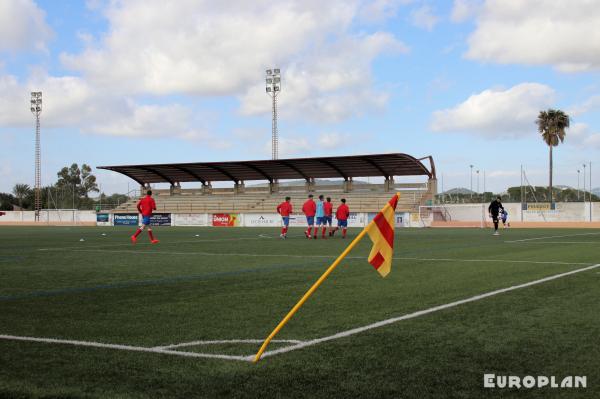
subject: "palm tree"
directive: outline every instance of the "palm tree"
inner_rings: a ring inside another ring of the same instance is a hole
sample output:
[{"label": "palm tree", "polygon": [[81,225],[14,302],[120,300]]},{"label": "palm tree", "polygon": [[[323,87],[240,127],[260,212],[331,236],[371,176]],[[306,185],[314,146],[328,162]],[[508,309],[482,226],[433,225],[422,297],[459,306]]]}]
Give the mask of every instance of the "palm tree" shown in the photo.
[{"label": "palm tree", "polygon": [[536,121],[539,133],[541,134],[544,141],[549,147],[549,191],[550,203],[552,204],[553,199],[552,186],[553,166],[552,149],[563,142],[566,134],[564,130],[570,126],[570,117],[561,110],[549,109],[546,111],[540,111]]},{"label": "palm tree", "polygon": [[29,185],[25,184],[16,184],[13,188],[12,192],[18,200],[19,202],[19,206],[22,211],[23,205],[23,199],[29,195],[31,191],[31,189]]}]

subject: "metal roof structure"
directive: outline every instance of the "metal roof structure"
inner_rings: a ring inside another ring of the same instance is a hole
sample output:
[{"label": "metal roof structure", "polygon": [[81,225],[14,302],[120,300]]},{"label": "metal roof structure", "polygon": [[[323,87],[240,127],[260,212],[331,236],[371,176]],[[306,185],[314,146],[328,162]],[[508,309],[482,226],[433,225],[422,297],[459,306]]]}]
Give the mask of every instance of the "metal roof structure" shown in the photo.
[{"label": "metal roof structure", "polygon": [[[431,178],[435,178],[435,165],[431,156],[418,159],[406,154],[398,153],[380,154],[307,158],[297,158],[270,160],[186,163],[106,166],[100,166],[96,168],[115,171],[129,177],[142,185],[149,183],[163,183],[200,182],[204,184],[219,181],[232,181],[236,183],[253,180],[266,180],[270,182],[287,179],[303,179],[310,181],[319,178],[342,178],[346,180],[356,177],[382,176],[387,179],[396,176],[408,176],[425,175]],[[422,162],[425,158],[429,160],[430,166],[429,170]]]}]

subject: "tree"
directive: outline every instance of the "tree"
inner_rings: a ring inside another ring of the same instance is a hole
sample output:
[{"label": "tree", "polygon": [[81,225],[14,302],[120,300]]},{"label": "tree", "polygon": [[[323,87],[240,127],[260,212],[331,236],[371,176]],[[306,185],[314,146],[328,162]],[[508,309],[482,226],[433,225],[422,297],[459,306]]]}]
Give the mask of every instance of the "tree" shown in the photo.
[{"label": "tree", "polygon": [[563,142],[566,134],[565,129],[570,126],[570,117],[561,110],[549,109],[546,111],[540,111],[536,121],[539,133],[541,134],[544,141],[549,147],[549,194],[550,204],[553,200],[552,195],[553,158],[553,148]]},{"label": "tree", "polygon": [[29,185],[25,184],[16,184],[13,188],[12,192],[17,199],[19,204],[19,208],[23,209],[23,199],[27,197],[30,193],[32,191]]},{"label": "tree", "polygon": [[82,195],[86,198],[88,197],[88,193],[93,192],[99,192],[98,186],[96,182],[96,178],[91,172],[91,167],[83,163],[81,171],[81,182],[80,191]]},{"label": "tree", "polygon": [[56,184],[57,188],[62,189],[68,188],[70,190],[75,190],[78,197],[88,198],[88,194],[91,192],[98,192],[98,186],[96,182],[96,177],[92,174],[92,170],[90,166],[86,164],[82,164],[81,170],[76,162],[69,167],[64,167],[57,173],[58,179]]}]

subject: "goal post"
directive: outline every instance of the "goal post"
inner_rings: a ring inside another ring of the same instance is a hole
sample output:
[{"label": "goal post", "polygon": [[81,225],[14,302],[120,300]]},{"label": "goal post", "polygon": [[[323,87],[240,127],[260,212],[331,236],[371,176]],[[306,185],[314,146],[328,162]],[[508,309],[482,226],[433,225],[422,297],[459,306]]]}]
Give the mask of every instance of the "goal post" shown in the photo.
[{"label": "goal post", "polygon": [[443,205],[419,206],[419,220],[422,227],[440,226],[455,227],[472,227],[483,228],[488,227],[487,207],[486,204],[449,204]]}]

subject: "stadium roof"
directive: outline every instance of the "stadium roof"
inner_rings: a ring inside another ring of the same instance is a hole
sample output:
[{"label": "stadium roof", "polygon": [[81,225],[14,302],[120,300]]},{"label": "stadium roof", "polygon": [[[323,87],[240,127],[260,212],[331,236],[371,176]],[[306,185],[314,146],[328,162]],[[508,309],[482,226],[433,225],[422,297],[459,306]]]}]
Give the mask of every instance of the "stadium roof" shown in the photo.
[{"label": "stadium roof", "polygon": [[[98,169],[112,170],[127,176],[141,184],[152,183],[200,182],[233,181],[238,182],[254,180],[266,180],[270,181],[286,179],[302,179],[309,180],[319,178],[343,178],[347,180],[356,177],[381,176],[388,178],[395,176],[406,176],[425,175],[431,178],[435,178],[435,167],[431,156],[418,159],[406,154],[398,153],[382,154],[311,158],[298,158],[271,160],[187,163],[108,166],[99,166]],[[430,170],[420,161],[429,159]]]}]

